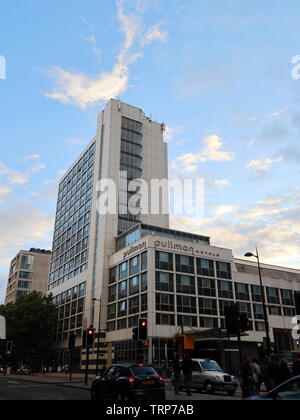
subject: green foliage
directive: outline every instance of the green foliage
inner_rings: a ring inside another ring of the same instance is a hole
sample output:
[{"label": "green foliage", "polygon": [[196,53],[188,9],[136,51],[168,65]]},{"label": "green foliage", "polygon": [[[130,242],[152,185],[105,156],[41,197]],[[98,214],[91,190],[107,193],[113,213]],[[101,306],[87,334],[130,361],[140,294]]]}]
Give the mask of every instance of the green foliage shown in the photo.
[{"label": "green foliage", "polygon": [[0,305],[0,314],[6,318],[7,332],[7,339],[14,342],[14,355],[40,354],[49,351],[51,347],[51,340],[57,317],[55,305],[53,305],[51,295],[46,296],[41,293],[34,292],[26,296],[23,296],[17,299],[16,303],[4,305]]}]

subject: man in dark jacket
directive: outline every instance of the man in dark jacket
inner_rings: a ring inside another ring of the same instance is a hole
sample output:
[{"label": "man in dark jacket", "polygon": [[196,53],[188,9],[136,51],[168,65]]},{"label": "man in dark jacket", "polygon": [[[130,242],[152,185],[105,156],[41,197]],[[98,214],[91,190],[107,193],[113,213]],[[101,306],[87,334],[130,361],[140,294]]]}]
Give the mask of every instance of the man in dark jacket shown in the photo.
[{"label": "man in dark jacket", "polygon": [[174,378],[174,385],[175,395],[179,395],[181,378],[181,372],[180,355],[178,354],[176,354],[173,364]]},{"label": "man in dark jacket", "polygon": [[190,358],[189,354],[187,353],[184,358],[183,362],[182,363],[182,370],[184,377],[184,381],[187,393],[188,396],[192,396],[191,391],[192,378],[193,364],[192,360]]},{"label": "man in dark jacket", "polygon": [[293,377],[295,376],[299,376],[300,374],[300,353],[298,354],[297,354],[295,362],[293,364],[292,369],[292,373]]}]

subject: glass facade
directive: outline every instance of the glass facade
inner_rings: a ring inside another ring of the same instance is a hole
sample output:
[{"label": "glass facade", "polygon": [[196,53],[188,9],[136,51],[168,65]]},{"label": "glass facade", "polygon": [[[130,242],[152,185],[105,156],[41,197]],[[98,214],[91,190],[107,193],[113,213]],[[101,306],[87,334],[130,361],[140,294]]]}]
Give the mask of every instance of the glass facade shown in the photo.
[{"label": "glass facade", "polygon": [[93,180],[94,174],[94,164],[95,144],[93,144],[80,160],[75,164],[60,184],[59,190],[55,226],[52,258],[49,281],[49,291],[61,284],[87,270],[88,253],[90,230]]}]

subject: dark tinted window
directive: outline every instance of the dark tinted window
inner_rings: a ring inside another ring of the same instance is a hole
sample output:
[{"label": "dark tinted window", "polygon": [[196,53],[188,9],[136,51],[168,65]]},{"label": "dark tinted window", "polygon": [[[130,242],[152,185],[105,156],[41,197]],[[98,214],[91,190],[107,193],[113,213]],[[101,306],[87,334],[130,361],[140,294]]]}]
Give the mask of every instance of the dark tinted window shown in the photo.
[{"label": "dark tinted window", "polygon": [[136,376],[138,377],[141,376],[156,375],[156,373],[153,368],[145,366],[135,366],[137,367],[132,367],[131,370],[135,377]]}]

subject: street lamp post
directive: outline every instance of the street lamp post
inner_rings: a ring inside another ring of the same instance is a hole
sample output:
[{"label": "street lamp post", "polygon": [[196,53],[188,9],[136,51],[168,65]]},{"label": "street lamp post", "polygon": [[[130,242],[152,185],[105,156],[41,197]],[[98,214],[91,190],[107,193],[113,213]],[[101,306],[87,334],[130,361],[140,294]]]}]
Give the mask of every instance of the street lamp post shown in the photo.
[{"label": "street lamp post", "polygon": [[262,300],[264,319],[266,333],[267,349],[268,355],[272,354],[271,353],[271,346],[269,328],[269,322],[268,318],[266,301],[262,279],[261,267],[257,246],[256,248],[256,255],[250,252],[246,253],[244,257],[254,257],[257,259],[258,265],[258,271],[259,275],[260,285]]},{"label": "street lamp post", "polygon": [[101,320],[101,299],[97,299],[95,298],[91,300],[95,302],[99,302],[99,314],[98,329],[98,333],[97,350],[96,368],[96,376],[98,376],[99,370],[99,360],[100,348],[100,344],[101,326],[100,328]]}]

